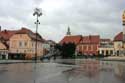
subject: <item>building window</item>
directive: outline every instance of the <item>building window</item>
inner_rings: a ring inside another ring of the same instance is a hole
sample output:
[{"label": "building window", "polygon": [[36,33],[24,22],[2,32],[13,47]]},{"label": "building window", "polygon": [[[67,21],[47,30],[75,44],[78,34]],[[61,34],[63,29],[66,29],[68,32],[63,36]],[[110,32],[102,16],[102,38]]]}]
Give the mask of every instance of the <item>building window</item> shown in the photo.
[{"label": "building window", "polygon": [[24,53],[26,53],[26,50],[24,50]]},{"label": "building window", "polygon": [[82,45],[79,45],[79,51],[82,51]]},{"label": "building window", "polygon": [[25,46],[27,46],[27,42],[25,42]]},{"label": "building window", "polygon": [[34,43],[32,41],[32,47],[34,47]]},{"label": "building window", "polygon": [[89,45],[88,48],[89,52],[91,49],[91,45]]},{"label": "building window", "polygon": [[110,50],[110,54],[112,55],[113,54],[113,50]]},{"label": "building window", "polygon": [[102,50],[102,55],[104,55],[104,50]]},{"label": "building window", "polygon": [[93,45],[91,45],[91,49],[93,52],[94,48],[93,50]]},{"label": "building window", "polygon": [[107,49],[106,51],[106,55],[110,54],[109,53]]},{"label": "building window", "polygon": [[119,48],[122,48],[122,45],[120,43],[116,46]]},{"label": "building window", "polygon": [[97,50],[97,46],[95,44],[93,47],[93,50]]},{"label": "building window", "polygon": [[22,47],[22,42],[20,40],[19,45],[19,47]]},{"label": "building window", "polygon": [[120,52],[118,51],[117,51],[117,55],[118,57]]},{"label": "building window", "polygon": [[18,49],[17,52],[18,54]]},{"label": "building window", "polygon": [[22,34],[20,34],[20,37],[22,37]]},{"label": "building window", "polygon": [[87,48],[87,46],[83,46],[83,49],[86,50]]}]

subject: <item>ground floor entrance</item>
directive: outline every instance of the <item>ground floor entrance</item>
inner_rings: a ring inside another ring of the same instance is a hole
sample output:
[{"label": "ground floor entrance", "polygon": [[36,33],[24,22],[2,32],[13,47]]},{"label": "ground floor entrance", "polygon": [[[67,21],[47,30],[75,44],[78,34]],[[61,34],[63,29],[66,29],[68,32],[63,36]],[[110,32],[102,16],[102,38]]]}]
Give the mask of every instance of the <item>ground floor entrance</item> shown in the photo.
[{"label": "ground floor entrance", "polygon": [[25,60],[25,54],[21,53],[9,53],[8,59],[17,60]]},{"label": "ground floor entrance", "polygon": [[0,59],[4,60],[5,58],[6,60],[6,55],[0,54]]}]

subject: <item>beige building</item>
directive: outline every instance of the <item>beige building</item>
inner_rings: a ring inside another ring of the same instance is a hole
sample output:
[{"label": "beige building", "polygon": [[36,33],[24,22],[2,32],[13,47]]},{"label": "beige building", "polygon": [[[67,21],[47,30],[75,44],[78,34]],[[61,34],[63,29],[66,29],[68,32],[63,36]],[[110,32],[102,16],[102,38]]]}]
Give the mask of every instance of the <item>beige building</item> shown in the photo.
[{"label": "beige building", "polygon": [[100,39],[99,53],[100,54],[106,56],[113,56],[114,54],[114,49],[113,42],[109,39]]},{"label": "beige building", "polygon": [[122,17],[123,28],[123,32],[118,33],[114,38],[114,43],[115,55],[118,56],[125,56],[125,12],[124,10]]},{"label": "beige building", "polygon": [[8,59],[8,48],[7,44],[0,41],[0,59]]},{"label": "beige building", "polygon": [[11,59],[33,59],[31,58],[35,57],[36,53],[35,55],[36,51],[36,34],[37,36],[37,57],[39,57],[43,55],[43,49],[42,44],[44,40],[42,38],[39,34],[34,33],[28,29],[24,28],[21,28],[23,29],[17,31],[10,39],[9,42],[10,42],[9,45],[9,53],[10,51],[9,55]]},{"label": "beige building", "polygon": [[114,48],[112,47],[99,47],[99,54],[101,54],[105,56],[114,56]]},{"label": "beige building", "polygon": [[123,41],[123,32],[121,32],[117,34],[114,38],[114,44],[115,56],[124,56],[124,51],[125,47],[124,46],[125,43]]},{"label": "beige building", "polygon": [[6,30],[1,30],[1,25],[0,28],[0,59],[8,59],[9,57],[8,58],[9,48],[9,40],[12,35],[15,34],[16,30],[12,31],[14,30],[8,30],[4,29]]}]

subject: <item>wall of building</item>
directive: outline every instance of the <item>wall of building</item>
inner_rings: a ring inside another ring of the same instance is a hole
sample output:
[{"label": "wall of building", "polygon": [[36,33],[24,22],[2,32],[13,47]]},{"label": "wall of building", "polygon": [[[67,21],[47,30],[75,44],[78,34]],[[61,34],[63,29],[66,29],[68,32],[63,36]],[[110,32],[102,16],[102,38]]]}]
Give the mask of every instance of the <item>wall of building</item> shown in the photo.
[{"label": "wall of building", "polygon": [[123,41],[114,41],[114,44],[115,56],[123,56]]},{"label": "wall of building", "polygon": [[3,50],[4,48],[4,50],[8,48],[1,42],[0,43],[0,49]]},{"label": "wall of building", "polygon": [[8,59],[8,50],[6,46],[1,42],[0,43],[0,59]]},{"label": "wall of building", "polygon": [[[35,47],[36,41],[31,39],[28,35],[29,34],[17,34],[13,35],[10,39],[10,45],[9,43],[10,48],[9,49],[10,53],[20,53],[25,54],[26,59],[27,58],[31,58],[35,56],[35,51],[36,53]],[[38,41],[37,44],[37,56],[42,56],[43,54],[42,42]]]},{"label": "wall of building", "polygon": [[112,48],[100,47],[99,50],[99,54],[101,54],[105,56],[108,55],[113,56],[114,54],[114,48],[112,46]]},{"label": "wall of building", "polygon": [[79,44],[78,46],[77,44],[77,49],[78,53],[80,53],[84,55],[98,55],[98,44]]}]

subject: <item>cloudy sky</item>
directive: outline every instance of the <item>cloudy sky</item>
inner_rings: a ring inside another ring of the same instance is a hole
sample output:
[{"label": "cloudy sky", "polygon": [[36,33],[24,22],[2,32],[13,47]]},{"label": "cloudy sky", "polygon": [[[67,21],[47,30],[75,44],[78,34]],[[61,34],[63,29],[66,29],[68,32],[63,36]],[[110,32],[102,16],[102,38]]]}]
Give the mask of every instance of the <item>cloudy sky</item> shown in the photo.
[{"label": "cloudy sky", "polygon": [[54,40],[58,42],[59,41],[65,36],[67,29],[68,26],[70,26],[72,34],[75,35],[90,35],[94,34],[94,35],[98,34],[103,38],[113,38],[118,32],[122,31],[122,25],[121,16],[124,9],[125,11],[125,0],[2,0],[0,3],[0,24],[2,27],[2,29],[19,29],[22,27],[26,27],[34,31],[35,31],[35,23],[34,25],[35,17],[34,18],[32,14],[33,14],[33,9],[37,7],[42,8],[43,16],[42,15],[39,19],[41,23],[39,26],[39,32],[42,36],[43,38],[48,39]]}]

